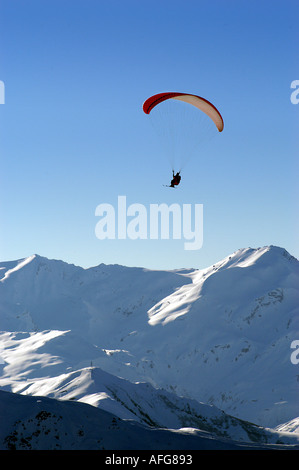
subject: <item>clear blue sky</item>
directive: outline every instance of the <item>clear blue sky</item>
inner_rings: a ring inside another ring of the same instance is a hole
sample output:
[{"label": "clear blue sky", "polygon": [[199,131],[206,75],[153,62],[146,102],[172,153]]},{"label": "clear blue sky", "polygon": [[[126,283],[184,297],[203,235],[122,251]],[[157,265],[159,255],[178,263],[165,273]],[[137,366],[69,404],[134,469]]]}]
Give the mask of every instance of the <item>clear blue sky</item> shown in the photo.
[{"label": "clear blue sky", "polygon": [[[213,0],[2,0],[0,8],[0,79],[5,83],[5,104],[0,106],[0,182],[1,186],[0,227],[0,260],[20,259],[35,253],[88,267],[104,262],[161,269],[185,267],[206,267],[239,248],[277,244],[299,257],[298,202],[298,134],[299,106],[291,103],[291,81],[299,79],[298,28],[299,4],[297,0]],[[162,186],[169,182],[171,170],[142,108],[145,98],[162,91],[182,91],[201,95],[216,104],[224,118],[225,128],[185,170],[180,188],[174,191]],[[181,240],[98,240],[95,235],[95,208],[102,203],[117,204],[118,195],[126,195],[128,204],[139,203],[147,207],[152,203],[204,204],[203,247],[197,251],[185,251]]]}]

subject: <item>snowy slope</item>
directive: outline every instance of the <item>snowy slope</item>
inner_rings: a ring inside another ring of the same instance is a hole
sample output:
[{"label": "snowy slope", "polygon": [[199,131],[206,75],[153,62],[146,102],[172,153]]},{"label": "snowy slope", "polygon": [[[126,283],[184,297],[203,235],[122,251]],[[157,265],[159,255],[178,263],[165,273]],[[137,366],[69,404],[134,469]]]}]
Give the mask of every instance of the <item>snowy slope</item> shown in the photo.
[{"label": "snowy slope", "polygon": [[280,425],[275,428],[277,431],[295,433],[299,435],[299,417]]},{"label": "snowy slope", "polygon": [[[213,266],[203,270],[151,271],[140,268],[101,265],[87,270],[55,260],[49,260],[35,255],[24,260],[0,264],[0,312],[2,336],[2,374],[0,386],[7,390],[20,391],[41,389],[47,376],[60,385],[61,375],[76,372],[91,365],[134,382],[142,381],[197,401],[215,405],[229,414],[263,426],[273,427],[297,418],[299,414],[297,368],[290,360],[291,342],[299,338],[299,262],[280,247],[239,250]],[[60,391],[51,385],[53,396]]]},{"label": "snowy slope", "polygon": [[155,389],[148,383],[132,383],[124,379],[113,376],[97,368],[87,368],[50,378],[23,382],[23,390],[18,389],[19,393],[37,396],[41,395],[62,400],[74,400],[92,405],[113,414],[122,419],[134,420],[151,427],[175,429],[186,428],[196,428],[210,433],[216,436],[246,442],[299,444],[299,435],[289,434],[290,429],[277,429],[276,431],[259,427],[251,423],[240,420],[230,416],[215,407],[177,396],[164,390]]},{"label": "snowy slope", "polygon": [[133,421],[122,420],[112,414],[86,404],[69,401],[63,401],[41,397],[31,397],[0,391],[0,414],[2,419],[0,429],[0,450],[126,450],[166,450],[170,449],[189,450],[195,449],[206,450],[234,450],[277,449],[281,448],[299,450],[298,443],[286,446],[280,445],[245,444],[222,438],[216,437],[208,433],[190,428],[175,430],[157,429],[142,425]]}]

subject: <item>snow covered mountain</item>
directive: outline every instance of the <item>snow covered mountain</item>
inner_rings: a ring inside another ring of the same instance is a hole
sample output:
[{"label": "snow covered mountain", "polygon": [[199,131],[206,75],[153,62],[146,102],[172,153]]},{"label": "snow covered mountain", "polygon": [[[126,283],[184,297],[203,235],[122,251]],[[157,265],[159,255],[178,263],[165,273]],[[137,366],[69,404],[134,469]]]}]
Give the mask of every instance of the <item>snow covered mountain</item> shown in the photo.
[{"label": "snow covered mountain", "polygon": [[[200,406],[203,417],[203,406],[214,405],[230,415],[266,427],[280,426],[299,417],[298,388],[298,367],[291,362],[291,342],[299,339],[299,263],[282,248],[270,246],[257,249],[241,249],[211,267],[201,270],[154,271],[138,268],[100,265],[93,268],[85,269],[59,261],[46,259],[36,255],[22,260],[0,263],[0,318],[1,342],[0,353],[2,373],[0,383],[2,389],[19,393],[79,400],[112,412],[122,418],[132,418],[146,424],[145,414],[154,423],[165,427],[182,427],[185,418],[192,427],[204,426],[195,420]],[[187,417],[182,410],[187,404],[197,411]],[[165,404],[167,400],[180,411],[172,414]],[[206,412],[222,413],[213,407],[206,407]],[[148,402],[142,398],[145,389],[149,392]],[[164,389],[163,393],[149,386]],[[135,384],[130,382],[147,382],[148,384]],[[155,401],[156,408],[149,405]]]}]

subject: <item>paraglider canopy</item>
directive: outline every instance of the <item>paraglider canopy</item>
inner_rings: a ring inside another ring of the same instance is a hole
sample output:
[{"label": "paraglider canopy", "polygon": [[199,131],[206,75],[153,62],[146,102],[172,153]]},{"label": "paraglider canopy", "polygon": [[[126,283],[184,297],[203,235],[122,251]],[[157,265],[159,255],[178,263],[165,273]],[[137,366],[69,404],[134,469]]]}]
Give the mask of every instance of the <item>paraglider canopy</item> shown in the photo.
[{"label": "paraglider canopy", "polygon": [[146,114],[150,114],[151,110],[156,106],[162,102],[169,99],[173,99],[182,101],[190,104],[194,106],[203,112],[212,119],[217,128],[220,133],[224,127],[224,123],[221,115],[215,106],[207,100],[201,97],[196,95],[183,93],[173,92],[168,92],[166,93],[160,93],[152,96],[145,101],[143,105],[143,110]]},{"label": "paraglider canopy", "polygon": [[197,95],[177,92],[167,92],[163,93],[159,93],[149,97],[143,104],[143,110],[148,118],[162,145],[162,149],[170,164],[173,171],[181,171],[195,155],[203,159],[203,149],[207,142],[223,131],[224,123],[221,115],[217,108],[209,101]]}]

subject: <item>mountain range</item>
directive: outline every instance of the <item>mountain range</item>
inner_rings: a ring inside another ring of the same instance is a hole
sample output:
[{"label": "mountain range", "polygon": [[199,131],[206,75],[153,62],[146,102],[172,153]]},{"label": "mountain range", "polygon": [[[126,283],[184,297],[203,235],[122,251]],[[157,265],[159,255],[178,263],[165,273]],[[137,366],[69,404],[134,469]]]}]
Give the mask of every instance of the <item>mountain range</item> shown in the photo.
[{"label": "mountain range", "polygon": [[[284,249],[276,246],[240,249],[207,269],[183,269],[166,271],[101,264],[88,269],[35,255],[19,260],[0,263],[0,381],[2,412],[6,417],[1,426],[0,441],[3,448],[11,446],[22,449],[22,439],[35,448],[55,444],[63,447],[101,446],[110,448],[112,442],[99,439],[87,444],[86,438],[76,443],[75,434],[63,441],[61,422],[59,440],[52,437],[54,407],[60,407],[60,417],[71,407],[81,413],[97,416],[107,422],[114,417],[123,433],[126,426],[136,435],[136,426],[144,431],[143,444],[154,431],[167,437],[170,447],[177,448],[180,439],[184,448],[208,445],[216,446],[261,445],[278,445],[297,446],[299,442],[298,366],[291,362],[291,343],[299,339],[299,262]],[[49,414],[49,432],[40,440],[34,436],[42,422],[36,416]],[[14,399],[18,410],[25,408],[19,417],[12,410]],[[46,409],[38,411],[36,403],[45,403]],[[116,441],[121,448],[126,447],[119,435]],[[29,430],[26,436],[21,431],[24,427]],[[136,446],[140,449],[140,441],[136,438]]]}]

